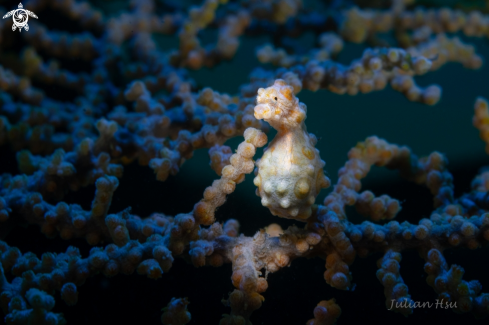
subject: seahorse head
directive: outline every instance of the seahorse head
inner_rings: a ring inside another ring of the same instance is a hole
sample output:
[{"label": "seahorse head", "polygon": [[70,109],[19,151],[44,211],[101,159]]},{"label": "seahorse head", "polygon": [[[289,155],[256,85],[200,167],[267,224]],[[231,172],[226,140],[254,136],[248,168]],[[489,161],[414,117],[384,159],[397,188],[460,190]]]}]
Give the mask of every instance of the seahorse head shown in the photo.
[{"label": "seahorse head", "polygon": [[306,108],[304,104],[298,102],[298,98],[294,96],[293,87],[289,85],[282,79],[277,79],[271,87],[258,89],[257,102],[254,112],[255,118],[264,120],[277,130],[286,130],[290,128],[295,128],[301,125],[305,119],[306,115]]}]

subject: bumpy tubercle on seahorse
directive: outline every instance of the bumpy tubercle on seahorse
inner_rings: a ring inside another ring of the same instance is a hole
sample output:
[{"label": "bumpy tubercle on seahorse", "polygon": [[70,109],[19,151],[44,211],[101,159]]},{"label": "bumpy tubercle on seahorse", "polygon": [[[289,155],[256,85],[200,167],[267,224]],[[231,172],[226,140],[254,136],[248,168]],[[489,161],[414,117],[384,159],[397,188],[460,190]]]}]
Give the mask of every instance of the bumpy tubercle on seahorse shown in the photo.
[{"label": "bumpy tubercle on seahorse", "polygon": [[315,147],[318,139],[312,134],[307,132],[305,122],[307,109],[305,104],[299,102],[293,91],[293,87],[288,85],[284,80],[277,79],[273,85],[267,88],[258,89],[257,104],[254,109],[255,118],[262,119],[267,122],[278,131],[276,136],[265,149],[262,158],[257,160],[256,164],[254,184],[258,187],[256,194],[261,197],[262,205],[268,207],[273,215],[281,217],[304,221],[311,215],[313,206],[316,198],[321,189],[330,187],[330,179],[324,175],[323,168],[326,164],[320,157],[319,152]]}]

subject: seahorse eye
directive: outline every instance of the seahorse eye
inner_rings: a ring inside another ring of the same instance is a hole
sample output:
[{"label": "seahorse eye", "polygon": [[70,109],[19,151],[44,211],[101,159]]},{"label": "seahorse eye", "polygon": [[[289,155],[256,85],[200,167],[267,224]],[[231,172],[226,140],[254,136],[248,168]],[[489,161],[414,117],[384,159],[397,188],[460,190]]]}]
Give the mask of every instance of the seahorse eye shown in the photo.
[{"label": "seahorse eye", "polygon": [[274,101],[277,101],[277,97],[273,98],[276,100]]}]

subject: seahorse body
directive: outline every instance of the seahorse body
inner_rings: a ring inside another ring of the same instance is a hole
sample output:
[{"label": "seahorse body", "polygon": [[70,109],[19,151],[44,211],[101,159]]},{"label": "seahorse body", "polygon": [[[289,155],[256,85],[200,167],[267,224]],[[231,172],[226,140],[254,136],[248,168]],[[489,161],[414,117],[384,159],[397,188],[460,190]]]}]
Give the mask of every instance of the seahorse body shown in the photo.
[{"label": "seahorse body", "polygon": [[319,152],[315,147],[317,140],[315,136],[307,132],[304,121],[306,117],[306,105],[298,102],[298,98],[294,96],[293,88],[284,81],[278,78],[272,87],[258,89],[257,104],[254,109],[254,114],[257,119],[263,119],[278,131],[277,135],[265,150],[262,158],[256,161],[256,166],[254,184],[258,187],[257,193],[261,198],[261,203],[270,209],[273,215],[304,221],[311,215],[311,208],[320,190],[331,185],[329,180],[324,174],[323,169],[325,162],[319,157]]}]

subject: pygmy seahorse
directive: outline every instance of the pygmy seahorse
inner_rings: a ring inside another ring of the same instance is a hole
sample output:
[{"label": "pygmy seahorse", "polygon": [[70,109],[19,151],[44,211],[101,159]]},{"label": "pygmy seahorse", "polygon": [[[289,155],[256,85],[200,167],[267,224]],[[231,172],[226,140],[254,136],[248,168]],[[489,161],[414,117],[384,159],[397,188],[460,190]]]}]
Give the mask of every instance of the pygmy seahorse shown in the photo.
[{"label": "pygmy seahorse", "polygon": [[298,98],[294,96],[293,87],[289,86],[284,80],[278,79],[274,84],[266,89],[262,88],[258,89],[257,104],[254,109],[254,116],[267,122],[278,131],[276,136],[264,151],[263,157],[256,162],[254,185],[258,186],[257,195],[261,197],[262,205],[268,207],[273,215],[281,217],[304,221],[311,215],[313,205],[320,190],[329,187],[331,181],[324,175],[323,168],[326,164],[320,157],[319,152],[315,147],[317,139],[313,134],[307,132],[305,122],[307,109],[305,104],[299,102]]}]

